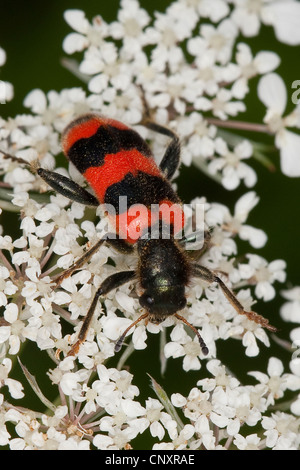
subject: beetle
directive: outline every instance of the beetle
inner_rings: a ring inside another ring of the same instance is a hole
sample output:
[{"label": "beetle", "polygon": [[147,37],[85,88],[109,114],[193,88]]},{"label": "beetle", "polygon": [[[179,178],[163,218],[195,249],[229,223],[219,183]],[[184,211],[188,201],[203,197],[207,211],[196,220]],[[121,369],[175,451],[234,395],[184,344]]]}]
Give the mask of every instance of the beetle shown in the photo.
[{"label": "beetle", "polygon": [[[181,143],[178,137],[172,130],[149,120],[143,123],[150,129],[171,138],[159,166],[155,161],[149,146],[137,132],[123,123],[96,113],[87,113],[74,119],[62,133],[62,148],[66,156],[86,179],[94,194],[88,191],[67,177],[40,167],[36,169],[37,174],[53,189],[71,200],[89,206],[104,204],[115,223],[116,236],[105,235],[77,261],[57,278],[56,285],[60,285],[64,279],[83,266],[105,241],[123,253],[138,253],[138,269],[118,272],[107,277],[96,291],[83,322],[76,341],[67,355],[72,356],[77,354],[81,345],[85,340],[99,298],[129,281],[137,281],[141,289],[139,302],[145,312],[129,326],[115,343],[115,352],[119,351],[126,335],[138,322],[144,320],[159,324],[172,314],[187,325],[196,333],[203,354],[208,355],[208,349],[198,330],[191,325],[179,312],[186,306],[186,290],[192,278],[199,278],[210,284],[216,283],[222,290],[225,296],[236,311],[271,331],[277,331],[266,318],[252,311],[246,311],[233,293],[215,273],[188,256],[180,240],[176,238],[176,233],[184,227],[184,217],[181,200],[173,188],[171,182],[180,162]],[[124,208],[120,207],[120,198],[127,198],[128,205]],[[130,216],[130,210],[134,206],[136,210],[134,217]],[[132,223],[136,227],[133,235],[130,230]],[[172,214],[163,208],[175,208]],[[153,205],[160,210],[152,211]],[[166,228],[169,236],[164,236]],[[151,236],[154,229],[156,236]]]}]

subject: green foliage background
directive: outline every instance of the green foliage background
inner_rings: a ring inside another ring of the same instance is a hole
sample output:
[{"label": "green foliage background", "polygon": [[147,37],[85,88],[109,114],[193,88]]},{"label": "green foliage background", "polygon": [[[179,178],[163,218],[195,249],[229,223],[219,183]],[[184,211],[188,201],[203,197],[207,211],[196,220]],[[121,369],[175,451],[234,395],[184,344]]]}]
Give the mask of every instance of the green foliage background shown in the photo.
[{"label": "green foliage background", "polygon": [[[99,13],[108,23],[116,18],[119,1],[88,0],[55,0],[44,2],[37,0],[0,0],[0,45],[7,53],[7,61],[1,70],[0,79],[13,82],[16,97],[9,103],[0,105],[0,115],[6,118],[26,111],[22,103],[27,93],[34,88],[40,88],[46,92],[53,89],[58,91],[66,87],[83,86],[82,82],[61,66],[60,61],[64,55],[61,42],[71,30],[63,18],[63,12],[70,7],[84,9],[89,19]],[[270,261],[281,258],[287,261],[287,287],[299,285],[299,230],[300,216],[299,193],[299,178],[288,178],[280,173],[278,153],[275,149],[271,156],[277,170],[272,173],[254,161],[253,165],[258,175],[258,182],[254,189],[260,197],[260,202],[250,215],[249,224],[262,229],[268,234],[267,245],[256,252]],[[187,393],[205,373],[205,366],[198,372],[182,372],[182,359],[170,359],[163,377],[160,373],[159,350],[159,335],[149,335],[146,350],[134,352],[129,361],[129,369],[135,376],[134,382],[140,389],[142,397],[155,396],[150,387],[148,373],[162,385],[169,395],[174,392]],[[179,193],[184,202],[188,202],[196,196],[204,195],[209,200],[223,203],[233,210],[235,203],[248,189],[241,185],[236,191],[228,192],[193,167],[183,167],[178,181]],[[293,91],[292,82],[300,78],[300,46],[292,47],[279,43],[276,39],[272,28],[262,27],[259,37],[241,40],[248,43],[254,53],[263,50],[273,50],[281,56],[281,64],[277,71],[285,81],[289,96],[288,111],[294,108],[291,98]],[[242,381],[246,379],[247,371],[260,369],[265,371],[269,356],[273,355],[283,360],[287,371],[291,353],[284,351],[273,342],[270,350],[262,346],[260,355],[256,358],[249,358],[244,355],[243,348],[239,341],[218,342],[218,356]],[[42,390],[47,397],[54,400],[57,394],[44,372],[53,365],[45,352],[36,360],[36,345],[28,344],[22,354],[22,361],[37,379]],[[270,319],[271,323],[279,327],[279,337],[289,340],[289,331],[293,325],[282,322],[278,310],[284,301],[278,294],[275,300],[268,303],[258,302],[257,311]],[[247,112],[237,118],[252,122],[261,122],[264,115],[264,107],[256,97],[257,80],[252,80],[250,94],[246,101]],[[155,10],[162,11],[172,2],[167,0],[141,0],[140,4],[151,13]],[[4,214],[0,218],[5,231],[15,237],[17,228],[17,218],[13,221],[11,214]],[[262,134],[244,133],[245,137],[272,144],[273,139]],[[16,403],[43,411],[40,403],[32,395],[32,404],[27,398]],[[19,365],[15,363],[13,376],[25,382]],[[254,252],[248,244],[240,243],[240,253]],[[138,448],[145,448],[144,437],[135,443]],[[275,288],[283,289],[282,285],[276,284]],[[109,364],[113,366],[117,363],[112,360]],[[253,379],[247,377],[248,383]]]}]

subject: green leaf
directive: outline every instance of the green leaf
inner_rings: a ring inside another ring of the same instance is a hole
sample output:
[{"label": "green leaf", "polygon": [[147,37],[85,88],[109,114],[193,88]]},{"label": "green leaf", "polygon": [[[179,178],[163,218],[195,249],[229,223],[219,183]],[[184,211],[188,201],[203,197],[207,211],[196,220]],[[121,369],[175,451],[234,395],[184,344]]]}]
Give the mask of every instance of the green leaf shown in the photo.
[{"label": "green leaf", "polygon": [[179,432],[184,428],[184,425],[172,403],[164,389],[161,386],[150,374],[146,374],[150,377],[152,387],[156,394],[159,400],[162,404],[164,407],[166,411],[177,423]]},{"label": "green leaf", "polygon": [[26,378],[29,384],[42,403],[49,409],[54,413],[56,409],[55,405],[49,400],[46,398],[40,389],[35,378],[21,362],[19,358],[18,359],[19,363]]}]

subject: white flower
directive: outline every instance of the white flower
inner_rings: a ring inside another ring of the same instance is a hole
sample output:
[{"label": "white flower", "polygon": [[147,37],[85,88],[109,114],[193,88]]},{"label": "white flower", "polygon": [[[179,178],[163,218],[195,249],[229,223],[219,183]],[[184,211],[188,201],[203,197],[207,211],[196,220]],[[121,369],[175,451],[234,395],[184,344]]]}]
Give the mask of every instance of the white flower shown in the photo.
[{"label": "white flower", "polygon": [[276,53],[269,51],[261,51],[257,53],[255,57],[253,57],[249,45],[245,43],[238,43],[237,46],[236,60],[240,70],[240,76],[233,85],[232,90],[234,96],[238,99],[243,99],[248,91],[249,91],[248,84],[249,79],[259,74],[265,74],[274,70],[280,63],[280,57]]},{"label": "white flower", "polygon": [[267,398],[267,403],[273,405],[275,402],[275,400],[280,398],[284,395],[284,391],[288,389],[291,390],[296,390],[300,388],[300,378],[292,374],[287,373],[283,373],[284,369],[282,362],[278,359],[274,357],[271,357],[268,363],[267,374],[257,371],[247,373],[257,379],[265,388],[265,395]]},{"label": "white flower", "polygon": [[261,441],[260,437],[256,434],[252,434],[248,435],[245,437],[239,434],[237,434],[233,442],[239,450],[259,450],[260,446],[259,445]]},{"label": "white flower", "polygon": [[219,23],[217,27],[208,24],[204,24],[200,26],[200,36],[204,39],[208,53],[212,52],[214,61],[223,65],[229,62],[231,58],[233,44],[238,32],[236,27],[234,23],[229,19],[224,19]]},{"label": "white flower", "polygon": [[134,58],[141,50],[148,40],[145,28],[150,23],[150,17],[146,10],[141,8],[137,0],[122,0],[120,3],[120,8],[118,12],[118,21],[112,22],[109,26],[109,30],[112,37],[116,39],[120,39],[123,41],[121,54],[128,59]]},{"label": "white flower", "polygon": [[164,443],[154,444],[153,449],[154,450],[183,450],[187,448],[187,444],[189,439],[191,439],[195,432],[195,429],[193,425],[188,424],[187,423],[179,433],[178,433],[177,429],[174,429],[174,432],[172,438],[172,442],[170,443]]},{"label": "white flower", "polygon": [[246,240],[255,248],[260,248],[264,246],[267,240],[266,234],[261,230],[245,224],[251,210],[256,206],[259,201],[259,199],[255,192],[252,191],[245,194],[239,199],[235,205],[233,217],[231,221],[225,220],[226,227],[233,233],[236,231],[242,240]]},{"label": "white flower", "polygon": [[[211,105],[212,113],[217,117],[222,120],[228,119],[228,116],[236,116],[240,112],[244,112],[246,109],[245,104],[241,101],[237,101],[233,100],[234,96],[233,91],[223,88],[216,92],[216,96],[211,100]],[[201,109],[201,105],[202,101],[200,101],[200,106],[196,100],[195,105],[195,109]]]},{"label": "white flower", "polygon": [[124,429],[120,429],[116,427],[111,430],[109,436],[99,433],[95,436],[93,440],[93,444],[98,448],[102,450],[117,450],[126,449],[130,441],[136,437],[137,433],[132,431],[130,427]]},{"label": "white flower", "polygon": [[215,175],[217,172],[221,172],[222,176],[222,183],[225,188],[229,190],[233,190],[237,188],[242,179],[247,187],[251,187],[255,185],[257,178],[255,171],[244,162],[245,159],[249,159],[252,155],[253,150],[249,141],[243,141],[235,146],[232,151],[229,149],[227,143],[221,138],[217,138],[215,141],[215,151],[219,156],[211,161],[208,165],[208,171]]},{"label": "white flower", "polygon": [[86,450],[90,450],[90,444],[88,440],[81,440],[81,441],[76,438],[72,437],[71,437],[63,441],[58,445],[57,450],[82,450],[80,451]]},{"label": "white flower", "polygon": [[172,102],[175,109],[179,115],[184,115],[186,108],[186,103],[189,102],[193,103],[198,97],[201,92],[201,84],[196,72],[189,67],[182,67],[179,73],[176,72],[163,80],[158,80],[157,83],[153,83],[151,96],[149,93],[150,91],[150,86],[147,87],[148,91],[147,98],[151,106],[166,109]]},{"label": "white flower", "polygon": [[173,72],[177,70],[180,64],[184,62],[183,50],[179,46],[180,42],[189,37],[197,21],[197,16],[191,8],[187,7],[182,4],[180,5],[174,3],[167,9],[166,13],[162,13],[156,12],[155,16],[156,16],[153,27],[148,27],[148,31],[147,31],[149,43],[156,43],[156,47],[153,49],[151,57],[152,62],[156,69],[162,71],[167,64]]},{"label": "white flower", "polygon": [[185,165],[189,165],[193,159],[194,163],[197,165],[198,158],[204,157],[205,158],[211,157],[214,153],[215,146],[214,139],[216,135],[216,127],[208,124],[201,114],[194,112],[178,121],[179,123],[178,128],[181,136],[185,139],[186,143],[183,147],[182,152],[182,160]]},{"label": "white flower", "polygon": [[63,43],[63,49],[69,54],[70,54],[76,51],[81,51],[85,49],[90,45],[100,45],[103,38],[105,38],[108,32],[106,24],[100,16],[96,16],[91,25],[87,20],[83,11],[75,9],[65,10],[64,17],[66,21],[76,32],[67,35]]},{"label": "white flower", "polygon": [[285,261],[281,260],[276,260],[269,263],[263,258],[257,255],[249,254],[246,256],[249,260],[249,265],[253,270],[252,278],[256,280],[255,293],[258,298],[262,298],[266,301],[273,299],[275,295],[275,289],[272,284],[276,281],[284,282],[286,275],[285,271],[286,265]]},{"label": "white flower", "polygon": [[173,394],[171,398],[174,405],[182,408],[185,416],[191,420],[199,437],[198,446],[201,442],[206,449],[213,449],[216,445],[214,435],[211,429],[211,423],[220,428],[226,428],[226,432],[231,436],[236,436],[239,432],[240,428],[245,422],[251,426],[255,425],[261,418],[261,414],[257,406],[252,400],[255,394],[253,390],[240,385],[238,381],[228,374],[223,366],[216,360],[211,360],[207,365],[208,370],[215,374],[215,379],[204,379],[197,382],[204,392],[195,387],[190,392],[187,399],[180,394]]},{"label": "white flower", "polygon": [[245,350],[245,354],[249,357],[256,357],[259,353],[259,349],[256,339],[260,340],[265,346],[269,347],[270,343],[269,339],[264,329],[258,327],[252,323],[250,326],[247,321],[247,327],[248,331],[243,334],[242,341],[243,345],[246,349]]},{"label": "white flower", "polygon": [[[139,390],[136,386],[131,384],[133,376],[125,370],[119,371],[113,368],[108,369],[103,365],[99,365],[97,369],[99,379],[93,382],[93,387],[98,393],[98,399],[101,405],[103,404],[106,405],[106,400],[109,399],[109,394],[116,399],[123,398],[127,398],[132,399],[139,394]],[[107,390],[107,397],[103,395],[103,390]]]},{"label": "white flower", "polygon": [[282,78],[277,73],[270,73],[261,78],[258,85],[258,97],[263,102],[267,109],[264,121],[267,125],[271,133],[275,134],[275,146],[280,149],[281,165],[281,170],[285,175],[295,177],[300,176],[300,136],[286,129],[295,126],[300,127],[299,110],[296,109],[288,115],[284,117],[283,116],[287,103],[287,92]]},{"label": "white flower", "polygon": [[172,342],[167,343],[164,349],[165,356],[167,357],[175,357],[173,358],[184,356],[183,364],[183,368],[185,371],[194,370],[199,370],[201,366],[199,356],[201,354],[201,350],[199,342],[197,336],[192,337],[186,333],[184,329],[182,324],[178,324],[180,325],[176,325],[172,331],[171,336]]},{"label": "white flower", "polygon": [[264,434],[266,435],[266,446],[275,450],[292,450],[298,449],[300,440],[299,434],[300,426],[300,419],[293,416],[289,414],[281,412],[275,412],[277,413],[272,413],[271,417],[267,417],[267,416],[262,419],[262,426],[265,430]]},{"label": "white flower", "polygon": [[12,302],[6,306],[3,315],[5,321],[4,325],[0,327],[0,343],[8,342],[9,348],[8,352],[13,355],[18,353],[21,345],[21,340],[24,341],[26,336],[27,336],[24,322],[18,319],[18,306]]},{"label": "white flower", "polygon": [[5,296],[10,296],[17,292],[17,288],[9,278],[10,276],[9,270],[4,266],[0,266],[0,305],[3,306],[7,304],[7,297]]},{"label": "white flower", "polygon": [[76,372],[68,372],[64,373],[60,382],[60,386],[62,390],[65,395],[72,396],[76,400],[80,400],[81,394],[81,387],[80,383],[86,380],[89,376],[89,372],[83,369]]},{"label": "white flower", "polygon": [[300,286],[296,286],[288,290],[281,291],[281,295],[288,301],[282,305],[280,309],[280,313],[282,317],[285,321],[288,321],[296,323],[300,323]]},{"label": "white flower", "polygon": [[268,2],[263,9],[263,22],[274,27],[275,34],[278,40],[287,44],[294,45],[300,44],[300,37],[298,25],[300,20],[300,6],[297,1],[289,0],[283,0],[275,2]]},{"label": "white flower", "polygon": [[177,427],[177,423],[173,420],[169,414],[163,411],[163,405],[157,400],[149,397],[146,401],[146,411],[145,416],[147,420],[151,435],[154,437],[158,437],[159,440],[162,440],[165,434],[165,429],[169,430],[169,434],[172,434],[172,430]]},{"label": "white flower", "polygon": [[95,93],[100,93],[106,89],[110,83],[114,85],[118,88],[124,91],[130,83],[130,72],[126,64],[123,64],[118,61],[118,53],[116,47],[111,43],[105,43],[101,49],[94,47],[89,48],[85,55],[85,57],[80,66],[81,72],[91,75],[96,75],[89,81],[89,90]]},{"label": "white flower", "polygon": [[[199,2],[195,2],[195,4],[192,4],[196,9],[199,13],[200,17],[209,17],[212,22],[217,23],[228,14],[229,8],[225,0],[215,0],[212,4],[211,0],[202,0]],[[191,3],[191,2],[187,1],[187,3]]]},{"label": "white flower", "polygon": [[258,34],[260,27],[260,22],[273,26],[277,39],[285,43],[295,45],[300,43],[299,29],[298,27],[300,15],[300,6],[298,2],[293,0],[279,0],[275,1],[269,0],[263,0],[259,2],[252,2],[252,0],[231,0],[236,6],[231,16],[232,18],[240,28],[242,32],[245,36],[255,36]]},{"label": "white flower", "polygon": [[208,378],[199,380],[196,384],[202,386],[203,390],[207,391],[211,391],[217,386],[221,386],[224,388],[228,387],[232,389],[236,388],[239,384],[238,380],[232,376],[228,375],[226,372],[225,366],[222,364],[220,360],[214,359],[208,362],[206,367],[209,372],[215,377],[213,378]]},{"label": "white flower", "polygon": [[221,225],[225,230],[233,234],[237,234],[243,240],[247,240],[255,248],[260,248],[264,246],[267,240],[266,234],[261,230],[246,224],[246,221],[249,216],[250,211],[258,204],[259,200],[258,196],[253,190],[245,194],[236,202],[233,215],[231,215],[229,210],[223,205],[215,203],[210,206],[207,212],[207,223],[211,226]]},{"label": "white flower", "polygon": [[4,358],[1,363],[0,366],[0,387],[6,385],[12,398],[17,399],[23,398],[24,396],[23,387],[21,383],[15,379],[9,378],[9,374],[11,370],[12,366],[12,361],[8,358]]}]

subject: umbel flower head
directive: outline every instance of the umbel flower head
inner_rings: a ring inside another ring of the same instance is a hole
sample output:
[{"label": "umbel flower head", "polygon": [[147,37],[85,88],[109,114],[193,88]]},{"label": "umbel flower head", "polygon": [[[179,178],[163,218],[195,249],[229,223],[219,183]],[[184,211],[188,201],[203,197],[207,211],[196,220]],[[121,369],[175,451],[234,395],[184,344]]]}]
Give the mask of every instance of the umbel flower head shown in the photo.
[{"label": "umbel flower head", "polygon": [[[159,325],[142,322],[130,330],[121,353],[116,357],[114,346],[121,333],[141,315],[136,283],[129,283],[111,292],[99,301],[86,339],[76,357],[68,356],[92,298],[103,280],[118,270],[130,270],[137,262],[135,255],[123,255],[105,244],[79,269],[57,286],[55,281],[59,273],[69,268],[102,236],[109,222],[100,207],[96,214],[59,194],[49,193],[49,188],[33,169],[40,167],[55,171],[84,186],[85,181],[70,162],[68,167],[57,167],[57,156],[61,153],[60,135],[71,120],[86,112],[96,112],[121,121],[137,130],[149,143],[157,160],[164,154],[167,139],[142,126],[146,102],[151,119],[179,134],[182,145],[182,164],[198,168],[228,191],[246,187],[245,193],[236,198],[233,211],[221,202],[208,200],[200,192],[186,209],[186,225],[192,229],[196,218],[195,207],[201,207],[202,223],[209,236],[209,244],[201,257],[201,264],[216,273],[235,294],[247,312],[275,298],[278,286],[286,282],[286,262],[280,258],[268,260],[258,252],[267,242],[268,234],[248,221],[262,197],[254,188],[260,176],[257,170],[257,160],[272,168],[274,164],[262,154],[262,146],[239,131],[264,132],[272,137],[280,153],[282,173],[290,177],[300,176],[299,104],[286,114],[286,88],[277,71],[281,59],[275,51],[252,52],[247,39],[259,35],[262,25],[271,25],[278,40],[291,45],[300,44],[299,29],[300,5],[297,1],[209,0],[198,1],[174,0],[164,12],[149,13],[135,0],[121,0],[115,20],[108,24],[102,16],[102,11],[90,21],[82,10],[67,10],[63,16],[72,30],[62,41],[63,50],[69,56],[75,54],[77,61],[67,56],[64,65],[82,79],[82,87],[47,91],[32,89],[23,100],[28,112],[0,120],[1,210],[18,214],[19,232],[14,236],[1,226],[0,245],[0,378],[1,394],[0,445],[14,449],[127,449],[135,447],[136,437],[146,435],[147,447],[154,450],[195,449],[299,449],[300,373],[297,354],[292,357],[289,372],[271,350],[273,339],[288,349],[298,344],[299,328],[292,330],[289,343],[265,331],[260,325],[237,313],[216,285],[193,281],[186,291],[187,305],[182,314],[205,339],[209,352],[206,359],[193,332],[172,315]],[[155,378],[148,379],[149,397],[132,369],[128,370],[129,360],[146,350],[153,335],[160,335],[160,353],[161,381],[171,361],[176,361],[178,372],[177,388],[168,393]],[[47,352],[53,364],[44,372],[58,396],[51,402],[25,362],[24,347],[32,346],[41,365]],[[220,360],[219,346],[223,341],[226,345],[239,344],[245,364],[245,378],[236,377]],[[246,99],[252,92],[256,78],[258,100],[267,108],[263,122],[249,123],[237,119],[247,110]],[[299,287],[284,286],[283,296],[287,301],[281,309],[282,320],[299,322]],[[47,410],[43,413],[32,409],[21,380],[15,380],[13,372],[17,356],[24,377]],[[263,359],[265,370],[249,370],[249,361],[263,352],[270,357]],[[7,100],[13,97],[12,86],[6,81]],[[5,61],[5,52],[0,48],[0,67]],[[192,377],[192,387],[184,387],[188,376]],[[270,322],[276,323],[276,311]]]}]

